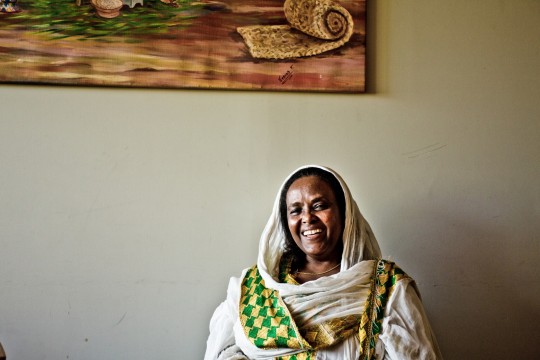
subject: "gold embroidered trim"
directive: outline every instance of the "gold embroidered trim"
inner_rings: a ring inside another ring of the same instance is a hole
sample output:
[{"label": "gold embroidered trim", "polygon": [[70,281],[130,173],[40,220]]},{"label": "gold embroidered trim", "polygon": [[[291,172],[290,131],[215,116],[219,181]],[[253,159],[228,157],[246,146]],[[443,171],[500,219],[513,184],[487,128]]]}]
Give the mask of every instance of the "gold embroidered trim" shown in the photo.
[{"label": "gold embroidered trim", "polygon": [[260,275],[256,266],[253,266],[246,274],[242,282],[241,291],[241,297],[239,307],[240,320],[247,338],[256,346],[260,348],[280,348],[303,349],[310,349],[311,347],[307,341],[303,339],[289,311],[277,291],[266,288],[264,281]]},{"label": "gold embroidered trim", "polygon": [[374,274],[370,287],[371,292],[368,298],[364,312],[362,315],[359,334],[360,344],[360,360],[369,360],[373,356],[378,338],[382,330],[382,321],[384,317],[385,309],[388,300],[393,292],[398,281],[409,277],[394,263],[380,259],[375,261]]}]

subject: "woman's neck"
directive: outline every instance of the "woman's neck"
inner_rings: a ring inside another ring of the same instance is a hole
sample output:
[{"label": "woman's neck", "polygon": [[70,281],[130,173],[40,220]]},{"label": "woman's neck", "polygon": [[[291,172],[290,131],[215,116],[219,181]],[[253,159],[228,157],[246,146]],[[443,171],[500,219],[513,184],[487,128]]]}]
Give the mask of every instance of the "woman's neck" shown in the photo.
[{"label": "woman's neck", "polygon": [[340,272],[340,267],[341,259],[337,259],[331,260],[321,261],[313,259],[307,259],[301,264],[297,264],[298,266],[292,269],[292,274],[296,280],[301,283],[318,279],[322,277],[328,276],[336,274]]}]

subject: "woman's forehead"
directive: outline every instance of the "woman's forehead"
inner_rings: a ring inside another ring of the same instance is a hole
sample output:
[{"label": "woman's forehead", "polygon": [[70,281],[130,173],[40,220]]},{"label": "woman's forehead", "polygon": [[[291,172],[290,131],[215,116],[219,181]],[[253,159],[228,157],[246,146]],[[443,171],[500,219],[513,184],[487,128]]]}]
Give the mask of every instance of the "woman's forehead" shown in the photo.
[{"label": "woman's forehead", "polygon": [[327,197],[335,198],[334,192],[331,186],[324,180],[319,177],[314,175],[302,177],[293,182],[289,188],[286,195],[287,203],[292,202],[305,197],[311,198],[315,198],[322,197],[329,198]]}]

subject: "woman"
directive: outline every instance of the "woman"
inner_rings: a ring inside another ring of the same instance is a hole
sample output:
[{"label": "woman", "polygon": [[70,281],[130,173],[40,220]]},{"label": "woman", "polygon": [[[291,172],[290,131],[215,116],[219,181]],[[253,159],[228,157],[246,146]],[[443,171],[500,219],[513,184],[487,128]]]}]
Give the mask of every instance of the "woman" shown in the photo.
[{"label": "woman", "polygon": [[242,272],[241,278],[232,278],[229,284],[227,298],[215,311],[210,324],[210,334],[207,344],[205,360],[274,359],[316,359],[339,360],[366,359],[442,359],[413,280],[394,264],[380,259],[380,249],[369,225],[362,216],[346,185],[339,175],[330,169],[317,166],[307,166],[296,170],[283,184],[278,194],[272,214],[261,237],[257,265]]}]

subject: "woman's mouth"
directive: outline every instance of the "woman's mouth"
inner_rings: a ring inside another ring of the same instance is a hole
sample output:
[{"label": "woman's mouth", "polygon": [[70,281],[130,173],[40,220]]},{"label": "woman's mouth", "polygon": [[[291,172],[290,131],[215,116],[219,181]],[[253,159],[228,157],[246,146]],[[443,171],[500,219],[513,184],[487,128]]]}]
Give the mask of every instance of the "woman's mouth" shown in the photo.
[{"label": "woman's mouth", "polygon": [[304,236],[308,236],[317,234],[322,232],[322,229],[309,229],[311,230],[306,230],[302,232],[303,237]]}]

